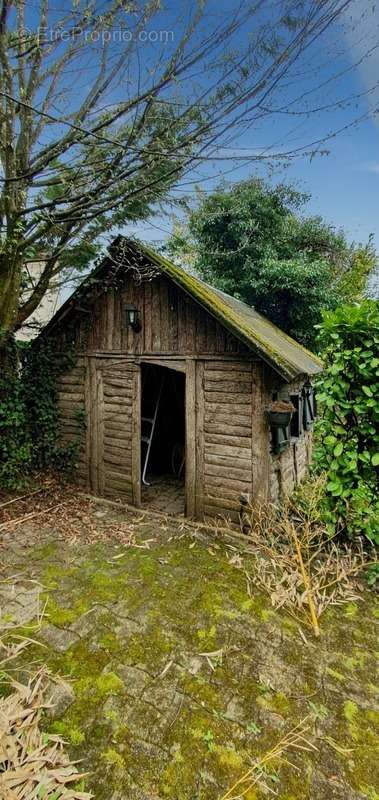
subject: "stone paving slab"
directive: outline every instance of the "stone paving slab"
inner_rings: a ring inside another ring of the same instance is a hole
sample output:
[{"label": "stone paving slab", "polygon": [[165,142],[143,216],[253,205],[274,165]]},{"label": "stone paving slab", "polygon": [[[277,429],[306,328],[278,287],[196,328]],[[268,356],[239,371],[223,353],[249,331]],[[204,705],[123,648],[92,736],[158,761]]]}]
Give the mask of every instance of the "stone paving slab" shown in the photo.
[{"label": "stone paving slab", "polygon": [[[162,525],[143,522],[133,548],[107,543],[69,545],[60,540],[59,531],[38,531],[39,543],[33,546],[33,531],[20,532],[8,557],[8,578],[0,586],[0,605],[3,627],[17,623],[27,632],[47,602],[41,631],[34,634],[46,647],[34,645],[23,654],[24,662],[47,663],[53,674],[64,676],[65,684],[52,684],[48,693],[57,706],[46,715],[45,729],[63,734],[73,758],[83,759],[82,768],[92,773],[87,783],[99,800],[221,800],[224,792],[287,732],[308,715],[311,739],[317,750],[288,756],[295,767],[274,761],[264,777],[269,791],[255,786],[243,796],[248,800],[276,796],[284,800],[378,800],[378,739],[379,717],[375,656],[377,611],[371,594],[354,604],[329,610],[322,622],[322,638],[316,642],[308,629],[301,637],[298,622],[282,612],[274,612],[267,599],[258,593],[248,596],[243,571],[230,564],[227,547],[178,535],[174,522]],[[115,520],[116,512],[100,507],[93,513],[94,525],[105,526]]]},{"label": "stone paving slab", "polygon": [[41,588],[37,585],[30,586],[10,580],[2,585],[0,589],[0,625],[2,630],[12,628],[16,625],[25,625],[32,620],[38,618],[41,612]]}]

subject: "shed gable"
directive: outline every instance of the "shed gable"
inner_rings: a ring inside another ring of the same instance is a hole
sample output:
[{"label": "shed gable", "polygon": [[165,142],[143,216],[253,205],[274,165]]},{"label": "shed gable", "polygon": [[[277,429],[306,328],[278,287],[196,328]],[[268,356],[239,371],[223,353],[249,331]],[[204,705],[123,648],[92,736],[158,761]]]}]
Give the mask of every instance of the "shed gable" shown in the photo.
[{"label": "shed gable", "polygon": [[[248,348],[216,320],[181,288],[164,275],[157,275],[151,278],[135,280],[130,272],[126,274],[122,285],[117,287],[107,287],[85,307],[73,312],[73,333],[79,348],[94,352],[126,353],[131,355],[152,354],[228,354],[248,353]],[[139,310],[142,325],[140,333],[135,333],[127,324],[126,307],[131,304]],[[62,336],[66,331],[62,325]]]},{"label": "shed gable", "polygon": [[[185,296],[191,300],[194,308],[198,309],[222,329],[225,343],[221,350],[213,348],[208,351],[208,344],[204,345],[204,333],[200,325],[195,324],[193,337],[201,341],[199,352],[249,352],[268,364],[281,378],[288,382],[302,375],[314,375],[322,371],[322,363],[320,359],[274,325],[252,307],[216,289],[172,263],[141,243],[118,237],[110,248],[110,253],[87,278],[74,294],[59,310],[44,330],[45,335],[62,322],[68,315],[71,319],[83,300],[88,302],[87,313],[98,304],[99,289],[107,293],[112,292],[112,280],[124,287],[125,274],[135,274],[141,279],[135,281],[135,288],[161,275],[163,291],[167,280],[181,290]],[[95,319],[90,329],[95,341],[103,334],[97,329],[105,324],[107,340],[113,344],[114,328],[122,343],[122,308],[117,301],[112,304],[108,302],[106,312],[108,321],[104,323],[102,315],[98,313],[99,322]],[[159,339],[165,341],[164,317],[161,313],[161,300],[151,297],[150,320],[157,319],[161,324]],[[151,352],[166,352],[156,343]],[[171,337],[171,317],[168,322],[168,336]],[[229,350],[227,336],[231,337],[233,344]],[[152,330],[152,335],[158,336],[156,324]],[[146,309],[145,297],[140,299]],[[190,328],[190,320],[185,324]],[[235,340],[239,343],[236,349]],[[138,353],[138,349],[131,351]]]}]

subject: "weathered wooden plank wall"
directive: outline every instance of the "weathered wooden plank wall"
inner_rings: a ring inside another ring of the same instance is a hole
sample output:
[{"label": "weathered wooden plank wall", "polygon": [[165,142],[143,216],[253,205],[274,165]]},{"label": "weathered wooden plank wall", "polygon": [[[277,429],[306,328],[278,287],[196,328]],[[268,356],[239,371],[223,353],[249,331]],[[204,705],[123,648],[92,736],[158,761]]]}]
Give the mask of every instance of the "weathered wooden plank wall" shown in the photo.
[{"label": "weathered wooden plank wall", "polygon": [[252,363],[253,384],[251,418],[252,438],[252,460],[253,482],[253,494],[256,501],[264,502],[270,499],[270,488],[269,484],[270,468],[270,431],[267,418],[265,411],[269,404],[271,399],[271,392],[267,384],[267,380],[271,371],[262,361]]},{"label": "weathered wooden plank wall", "polygon": [[239,497],[242,492],[252,494],[252,428],[251,421],[252,399],[252,363],[245,361],[221,361],[216,360],[204,361],[201,368],[202,374],[198,376],[198,420],[197,443],[198,462],[197,469],[197,513],[203,512],[208,515],[222,514],[235,518],[239,509]]},{"label": "weathered wooden plank wall", "polygon": [[[162,276],[136,283],[129,278],[124,289],[110,290],[93,302],[90,320],[86,314],[77,322],[81,330],[78,334],[79,343],[85,340],[85,328],[89,329],[86,349],[91,352],[121,352],[133,354],[178,353],[182,354],[223,353],[234,354],[247,352],[247,348],[204,311],[188,296],[165,277]],[[137,335],[126,323],[126,307],[130,303],[140,310],[142,329]]]},{"label": "weathered wooden plank wall", "polygon": [[79,357],[74,367],[64,374],[60,376],[57,382],[58,406],[59,419],[58,426],[58,443],[66,446],[71,443],[78,446],[76,465],[79,478],[86,485],[88,481],[88,460],[86,456],[86,424],[85,401],[85,382],[86,374],[84,357]]},{"label": "weathered wooden plank wall", "polygon": [[[59,439],[62,443],[79,442],[78,477],[98,494],[120,496],[136,505],[140,504],[140,356],[186,372],[186,512],[191,517],[223,515],[237,519],[240,493],[248,493],[252,498],[277,502],[284,494],[288,494],[306,474],[310,458],[312,441],[311,433],[304,433],[278,457],[271,452],[270,433],[264,411],[278,385],[278,378],[269,368],[180,289],[163,275],[137,283],[128,278],[123,288],[109,290],[92,302],[92,306],[78,310],[68,326],[63,323],[57,347],[70,348],[75,342],[81,353],[74,368],[61,377],[58,383]],[[140,310],[142,329],[136,334],[126,323],[126,304],[133,304]],[[288,387],[290,391],[301,391],[303,379]],[[84,409],[88,431],[82,422]]]},{"label": "weathered wooden plank wall", "polygon": [[[239,496],[243,492],[254,498],[277,500],[286,493],[306,474],[311,452],[311,434],[305,433],[278,457],[270,452],[270,433],[264,411],[279,380],[270,369],[179,288],[162,275],[137,283],[127,277],[124,287],[109,290],[93,301],[93,306],[77,310],[69,325],[62,324],[60,348],[70,348],[75,342],[81,353],[74,368],[60,378],[58,383],[59,435],[61,443],[79,442],[78,473],[81,480],[100,494],[123,496],[128,501],[138,505],[140,501],[140,380],[139,357],[153,359],[186,371],[187,513],[192,516],[224,514],[236,519],[239,508]],[[140,310],[142,330],[136,334],[126,323],[126,305],[131,303]],[[289,390],[301,390],[302,380]],[[87,422],[87,434],[83,423],[84,408]]]}]

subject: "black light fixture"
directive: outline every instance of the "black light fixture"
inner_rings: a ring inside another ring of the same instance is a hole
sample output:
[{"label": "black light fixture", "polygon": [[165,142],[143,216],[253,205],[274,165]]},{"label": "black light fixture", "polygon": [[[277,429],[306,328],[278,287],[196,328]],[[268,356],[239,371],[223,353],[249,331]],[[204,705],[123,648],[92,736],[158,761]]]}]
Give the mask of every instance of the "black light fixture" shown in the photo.
[{"label": "black light fixture", "polygon": [[314,392],[312,384],[308,378],[304,384],[302,392],[303,400],[303,424],[304,428],[308,431],[311,427],[316,417],[316,407],[315,403]]},{"label": "black light fixture", "polygon": [[313,387],[308,377],[304,384],[303,388],[305,393],[308,395],[309,395]]},{"label": "black light fixture", "polygon": [[126,309],[127,321],[128,325],[133,329],[133,331],[137,333],[141,331],[140,311],[136,307],[132,305],[127,305],[125,311]]}]

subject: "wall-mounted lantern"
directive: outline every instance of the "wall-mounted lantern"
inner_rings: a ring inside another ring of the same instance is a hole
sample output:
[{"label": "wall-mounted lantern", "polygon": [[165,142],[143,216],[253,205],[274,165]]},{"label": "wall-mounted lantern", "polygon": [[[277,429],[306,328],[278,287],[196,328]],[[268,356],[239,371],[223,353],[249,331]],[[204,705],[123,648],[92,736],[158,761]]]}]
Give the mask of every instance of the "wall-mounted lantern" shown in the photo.
[{"label": "wall-mounted lantern", "polygon": [[140,332],[142,327],[140,317],[140,312],[135,306],[131,305],[127,305],[125,310],[126,310],[127,323],[129,327],[131,327],[135,333]]},{"label": "wall-mounted lantern", "polygon": [[308,378],[304,384],[302,392],[303,402],[303,423],[304,429],[308,431],[312,426],[312,424],[317,416],[315,399],[313,386],[312,385]]}]

